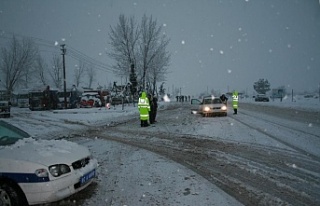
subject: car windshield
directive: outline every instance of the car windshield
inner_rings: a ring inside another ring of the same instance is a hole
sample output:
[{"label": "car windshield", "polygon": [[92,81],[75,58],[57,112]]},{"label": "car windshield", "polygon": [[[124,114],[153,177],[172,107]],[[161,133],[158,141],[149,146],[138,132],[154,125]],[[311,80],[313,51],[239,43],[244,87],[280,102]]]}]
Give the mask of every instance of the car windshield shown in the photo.
[{"label": "car windshield", "polygon": [[3,121],[0,121],[0,146],[5,146],[13,144],[19,140],[20,139],[26,138],[30,137],[30,135],[23,131]]},{"label": "car windshield", "polygon": [[220,104],[221,102],[221,100],[217,98],[213,98],[215,99],[205,99],[203,100],[203,104]]}]

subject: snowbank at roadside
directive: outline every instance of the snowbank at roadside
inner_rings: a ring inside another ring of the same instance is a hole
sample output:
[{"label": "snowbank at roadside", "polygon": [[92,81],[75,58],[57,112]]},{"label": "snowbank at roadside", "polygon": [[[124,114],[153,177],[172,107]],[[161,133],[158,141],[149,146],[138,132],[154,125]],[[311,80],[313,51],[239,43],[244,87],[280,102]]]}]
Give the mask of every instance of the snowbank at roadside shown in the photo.
[{"label": "snowbank at roadside", "polygon": [[282,100],[278,98],[273,100],[271,97],[269,102],[256,102],[255,103],[254,98],[244,98],[239,100],[240,103],[243,102],[247,103],[262,104],[265,106],[271,106],[293,108],[304,110],[315,111],[320,112],[320,99],[315,97],[309,98],[311,97],[306,97],[298,95],[293,97],[289,96],[285,96]]}]

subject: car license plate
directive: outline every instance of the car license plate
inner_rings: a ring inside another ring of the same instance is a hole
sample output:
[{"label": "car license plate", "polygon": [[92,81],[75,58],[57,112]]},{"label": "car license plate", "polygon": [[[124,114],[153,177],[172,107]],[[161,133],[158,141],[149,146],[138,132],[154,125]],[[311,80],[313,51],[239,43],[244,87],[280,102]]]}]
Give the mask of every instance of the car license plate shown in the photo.
[{"label": "car license plate", "polygon": [[85,184],[90,180],[95,177],[95,170],[93,170],[91,171],[80,178],[80,183],[81,185]]}]

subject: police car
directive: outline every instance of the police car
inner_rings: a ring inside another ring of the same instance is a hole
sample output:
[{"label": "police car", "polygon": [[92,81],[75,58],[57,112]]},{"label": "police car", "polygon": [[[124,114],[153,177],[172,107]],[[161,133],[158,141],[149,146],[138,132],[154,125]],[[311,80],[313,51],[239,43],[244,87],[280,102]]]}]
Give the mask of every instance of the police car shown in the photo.
[{"label": "police car", "polygon": [[96,159],[92,158],[88,149],[75,143],[64,140],[36,140],[23,131],[4,121],[0,121],[0,202],[4,205],[26,205],[43,204],[58,201],[80,191],[88,186],[94,179],[96,175],[96,171],[98,164]]}]

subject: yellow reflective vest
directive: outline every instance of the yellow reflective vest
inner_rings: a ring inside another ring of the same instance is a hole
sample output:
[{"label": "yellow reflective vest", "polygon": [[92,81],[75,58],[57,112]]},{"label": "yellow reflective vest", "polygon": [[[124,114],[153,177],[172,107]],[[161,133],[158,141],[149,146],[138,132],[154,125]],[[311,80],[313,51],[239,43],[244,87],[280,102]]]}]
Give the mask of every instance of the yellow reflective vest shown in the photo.
[{"label": "yellow reflective vest", "polygon": [[234,91],[232,97],[232,101],[233,109],[238,109],[238,92],[236,91]]},{"label": "yellow reflective vest", "polygon": [[141,97],[139,99],[138,103],[138,107],[140,114],[140,120],[149,120],[149,114],[150,108],[149,99],[147,97],[145,92],[142,92]]}]

